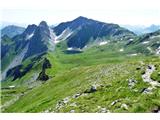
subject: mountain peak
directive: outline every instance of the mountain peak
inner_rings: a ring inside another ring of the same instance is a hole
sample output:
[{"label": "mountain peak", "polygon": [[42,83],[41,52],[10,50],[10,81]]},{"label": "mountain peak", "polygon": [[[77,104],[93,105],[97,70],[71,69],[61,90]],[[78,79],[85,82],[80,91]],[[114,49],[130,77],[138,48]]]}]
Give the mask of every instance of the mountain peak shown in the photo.
[{"label": "mountain peak", "polygon": [[46,21],[41,21],[38,27],[41,32],[44,33],[49,34],[49,27]]},{"label": "mountain peak", "polygon": [[29,42],[28,51],[26,52],[25,59],[29,57],[34,55],[43,53],[47,51],[48,50],[48,46],[47,45],[49,41],[50,37],[50,32],[49,27],[45,21],[42,21],[36,28],[34,32],[34,34],[32,38]]},{"label": "mountain peak", "polygon": [[24,32],[24,34],[30,34],[38,27],[34,24],[30,25],[28,25],[28,26]]},{"label": "mountain peak", "polygon": [[80,17],[77,17],[77,19],[89,19],[87,18],[82,16],[78,16]]},{"label": "mountain peak", "polygon": [[88,20],[88,18],[81,16],[77,17],[74,21],[84,21]]},{"label": "mountain peak", "polygon": [[39,25],[41,27],[48,27],[47,22],[45,21],[41,21]]}]

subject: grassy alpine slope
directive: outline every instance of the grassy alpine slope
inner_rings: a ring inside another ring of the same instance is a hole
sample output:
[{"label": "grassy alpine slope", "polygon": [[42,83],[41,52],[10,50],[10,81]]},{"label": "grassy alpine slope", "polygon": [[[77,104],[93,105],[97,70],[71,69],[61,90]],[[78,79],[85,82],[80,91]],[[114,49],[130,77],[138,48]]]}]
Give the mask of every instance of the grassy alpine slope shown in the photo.
[{"label": "grassy alpine slope", "polygon": [[[2,82],[2,87],[4,88],[10,85],[16,86],[15,88],[9,89],[2,89],[1,93],[2,107],[2,112],[154,112],[158,110],[160,106],[160,90],[158,86],[150,91],[148,89],[152,84],[143,81],[142,76],[145,72],[149,64],[155,65],[156,69],[151,75],[151,79],[159,81],[160,59],[158,56],[141,54],[133,55],[136,51],[134,51],[136,47],[124,48],[125,43],[121,42],[117,43],[118,44],[111,43],[101,46],[96,46],[96,45],[91,48],[87,48],[84,52],[77,54],[65,54],[65,42],[60,42],[57,46],[55,52],[48,52],[41,60],[36,63],[31,71],[18,80]],[[36,81],[36,85],[30,86],[29,82],[36,72],[41,70],[43,58],[47,58],[51,62],[52,67],[47,69],[45,74],[49,75],[50,79],[46,82],[42,81]],[[124,52],[119,50],[123,48]],[[30,62],[26,62],[26,64]]]}]

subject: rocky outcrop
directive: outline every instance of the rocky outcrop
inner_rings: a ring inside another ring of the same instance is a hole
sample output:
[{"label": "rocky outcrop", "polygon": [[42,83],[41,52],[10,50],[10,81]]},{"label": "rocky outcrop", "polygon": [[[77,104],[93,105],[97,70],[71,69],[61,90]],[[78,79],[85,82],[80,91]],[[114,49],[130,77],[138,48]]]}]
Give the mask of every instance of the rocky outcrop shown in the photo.
[{"label": "rocky outcrop", "polygon": [[30,64],[29,64],[24,68],[23,69],[23,65],[19,65],[15,67],[10,69],[7,71],[7,76],[6,74],[7,78],[9,76],[13,76],[12,82],[13,81],[17,79],[17,78],[21,78],[22,77],[31,70],[34,64],[34,62]]},{"label": "rocky outcrop", "polygon": [[38,80],[46,81],[50,78],[49,77],[45,72],[45,70],[42,70],[39,75],[38,78]]},{"label": "rocky outcrop", "polygon": [[50,61],[46,58],[45,57],[42,68],[43,70],[48,68],[52,68],[51,67]]},{"label": "rocky outcrop", "polygon": [[49,77],[46,73],[46,69],[51,68],[51,64],[49,60],[46,58],[45,58],[42,65],[42,71],[40,72],[38,77],[37,80],[46,81],[50,78]]},{"label": "rocky outcrop", "polygon": [[154,113],[160,113],[160,106],[156,107],[151,111]]},{"label": "rocky outcrop", "polygon": [[83,92],[86,93],[93,93],[97,91],[102,89],[104,86],[105,85],[99,84],[94,84],[90,86],[91,87],[87,89]]},{"label": "rocky outcrop", "polygon": [[148,65],[148,66],[145,72],[142,76],[143,81],[148,83],[151,85],[147,88],[144,88],[142,91],[142,93],[147,94],[152,93],[152,90],[158,88],[156,87],[160,87],[160,83],[156,82],[158,81],[154,81],[151,79],[151,75],[155,70],[155,66],[153,65]]}]

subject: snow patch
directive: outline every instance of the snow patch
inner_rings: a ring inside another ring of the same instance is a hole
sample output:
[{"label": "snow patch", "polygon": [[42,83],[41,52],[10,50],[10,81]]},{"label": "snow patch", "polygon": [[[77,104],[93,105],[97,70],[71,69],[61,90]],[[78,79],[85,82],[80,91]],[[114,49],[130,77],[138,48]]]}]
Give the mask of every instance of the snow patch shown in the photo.
[{"label": "snow patch", "polygon": [[146,48],[152,53],[154,51],[149,47]]},{"label": "snow patch", "polygon": [[78,48],[71,47],[67,48],[68,51],[73,50],[78,51],[82,51],[82,49]]},{"label": "snow patch", "polygon": [[142,42],[142,44],[146,44],[150,42],[149,41],[146,41]]},{"label": "snow patch", "polygon": [[159,55],[160,55],[160,45],[156,50],[156,54]]},{"label": "snow patch", "polygon": [[61,41],[55,40],[54,43],[56,44],[60,42]]},{"label": "snow patch", "polygon": [[87,45],[83,48],[87,48],[88,46]]},{"label": "snow patch", "polygon": [[11,88],[11,89],[16,87],[13,85],[8,87]]},{"label": "snow patch", "polygon": [[66,49],[68,50],[73,50],[73,48],[71,47],[69,48]]},{"label": "snow patch", "polygon": [[49,50],[53,51],[55,48],[55,44],[54,39],[55,41],[55,36],[52,29],[49,29],[50,33],[50,38],[49,43],[50,47],[49,45]]},{"label": "snow patch", "polygon": [[134,54],[130,54],[127,56],[137,56],[139,54],[135,53]]},{"label": "snow patch", "polygon": [[33,33],[29,34],[26,36],[26,40],[27,40],[31,39],[34,35],[34,31]]},{"label": "snow patch", "polygon": [[100,46],[104,45],[108,43],[107,41],[103,41],[105,42],[100,42],[99,44]]},{"label": "snow patch", "polygon": [[122,52],[124,51],[124,50],[123,48],[118,51]]},{"label": "snow patch", "polygon": [[51,40],[55,40],[55,34],[54,34],[52,29],[49,29],[50,33]]},{"label": "snow patch", "polygon": [[155,42],[158,44],[160,43],[160,41]]},{"label": "snow patch", "polygon": [[129,39],[129,41],[133,41],[133,39]]},{"label": "snow patch", "polygon": [[59,36],[55,36],[55,38],[54,42],[57,43],[58,43],[62,40],[64,40],[68,38],[73,32],[70,32],[72,31],[68,28],[64,30]]}]

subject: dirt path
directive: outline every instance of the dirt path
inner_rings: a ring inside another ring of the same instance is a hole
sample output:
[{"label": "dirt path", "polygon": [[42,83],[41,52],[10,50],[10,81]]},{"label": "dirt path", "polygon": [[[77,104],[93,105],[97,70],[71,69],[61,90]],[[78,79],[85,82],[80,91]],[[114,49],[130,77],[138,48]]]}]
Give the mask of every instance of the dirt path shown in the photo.
[{"label": "dirt path", "polygon": [[14,98],[8,101],[4,104],[1,106],[0,107],[1,111],[2,111],[9,106],[15,103],[23,94],[16,94],[18,95],[14,95]]}]

